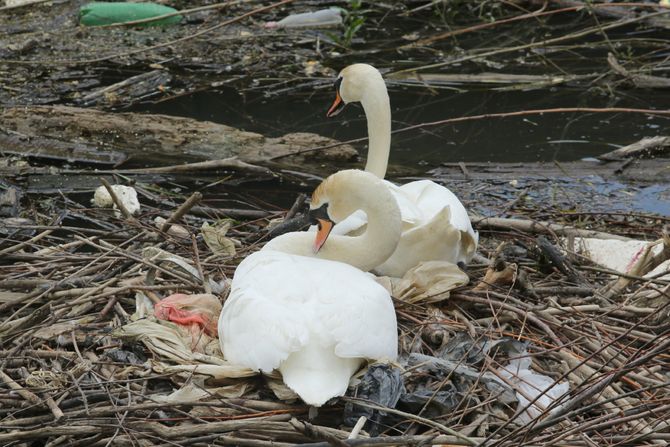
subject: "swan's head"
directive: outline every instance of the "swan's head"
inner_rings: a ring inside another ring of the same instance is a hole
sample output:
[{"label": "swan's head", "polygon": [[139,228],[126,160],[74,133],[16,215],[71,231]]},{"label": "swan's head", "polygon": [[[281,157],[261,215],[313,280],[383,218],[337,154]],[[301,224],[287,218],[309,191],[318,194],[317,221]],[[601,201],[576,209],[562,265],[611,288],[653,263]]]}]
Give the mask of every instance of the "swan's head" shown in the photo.
[{"label": "swan's head", "polygon": [[368,64],[358,63],[345,67],[339,74],[335,82],[336,94],[336,98],[333,104],[327,112],[327,117],[331,117],[337,114],[344,108],[347,103],[354,102],[364,102],[368,94],[381,88],[385,91],[386,89],[385,84],[380,72],[372,66]]},{"label": "swan's head", "polygon": [[311,223],[317,226],[317,233],[314,244],[314,253],[318,252],[326,241],[335,223],[340,222],[359,209],[373,201],[380,203],[390,201],[389,212],[398,214],[388,216],[390,220],[400,220],[400,215],[394,198],[388,191],[382,180],[369,172],[358,170],[342,170],[328,177],[317,187],[312,196],[309,214]]}]

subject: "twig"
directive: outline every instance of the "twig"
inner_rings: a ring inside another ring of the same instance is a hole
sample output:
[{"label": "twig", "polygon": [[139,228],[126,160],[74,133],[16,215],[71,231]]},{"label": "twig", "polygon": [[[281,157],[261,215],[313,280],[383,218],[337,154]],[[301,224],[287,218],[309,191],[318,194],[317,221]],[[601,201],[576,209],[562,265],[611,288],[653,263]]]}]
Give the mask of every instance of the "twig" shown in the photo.
[{"label": "twig", "polygon": [[44,231],[41,233],[28,240],[7,248],[0,250],[0,256],[1,256],[18,251],[26,247],[31,245],[45,237],[51,234],[54,231],[50,229]]},{"label": "twig", "polygon": [[177,221],[183,217],[190,209],[202,199],[202,194],[196,191],[181,205],[174,212],[163,224],[160,229],[161,232],[167,232],[173,223]]},{"label": "twig", "polygon": [[43,401],[39,397],[16,382],[0,368],[0,379],[25,399],[30,402],[36,405],[40,405],[45,404],[53,413],[55,420],[62,418],[64,414],[56,404],[51,397],[49,397]]},{"label": "twig", "polygon": [[447,61],[411,68],[401,70],[391,73],[394,74],[421,71],[451,65],[461,64],[469,60],[486,58],[486,57],[529,49],[539,47],[545,47],[557,43],[584,37],[593,34],[647,20],[664,15],[670,14],[670,10],[665,10],[638,17],[619,20],[601,27],[597,26],[568,35],[551,39],[543,40],[522,45],[494,50],[453,59]]},{"label": "twig", "polygon": [[298,432],[303,434],[310,439],[322,439],[328,441],[329,444],[334,447],[347,447],[347,444],[343,440],[324,430],[320,427],[304,421],[300,421],[293,417],[289,422],[292,427]]},{"label": "twig", "polygon": [[572,265],[565,256],[560,253],[558,249],[552,245],[547,238],[543,236],[536,237],[537,244],[540,249],[544,253],[551,263],[554,266],[567,276],[570,281],[579,285],[588,285],[588,282],[584,278]]},{"label": "twig", "polygon": [[131,220],[135,220],[131,214],[127,209],[121,200],[117,196],[109,182],[104,178],[100,176],[100,180],[111,197],[114,203],[120,211],[125,218]]},{"label": "twig", "polygon": [[383,411],[401,416],[433,428],[453,436],[457,438],[468,445],[480,445],[477,441],[460,433],[459,432],[439,423],[423,417],[395,409],[377,405],[369,402],[365,400],[351,397],[343,397],[344,400],[353,402],[357,405],[375,410]]},{"label": "twig", "polygon": [[620,161],[624,159],[641,158],[661,154],[670,150],[670,136],[655,136],[653,137],[647,137],[629,145],[620,148],[597,156],[598,159],[606,161]]},{"label": "twig", "polygon": [[471,216],[471,219],[474,226],[481,229],[488,228],[492,229],[513,230],[525,232],[545,234],[554,234],[568,236],[574,236],[603,239],[621,240],[625,241],[631,239],[626,237],[603,232],[576,228],[547,222],[518,219],[496,218],[486,218]]}]

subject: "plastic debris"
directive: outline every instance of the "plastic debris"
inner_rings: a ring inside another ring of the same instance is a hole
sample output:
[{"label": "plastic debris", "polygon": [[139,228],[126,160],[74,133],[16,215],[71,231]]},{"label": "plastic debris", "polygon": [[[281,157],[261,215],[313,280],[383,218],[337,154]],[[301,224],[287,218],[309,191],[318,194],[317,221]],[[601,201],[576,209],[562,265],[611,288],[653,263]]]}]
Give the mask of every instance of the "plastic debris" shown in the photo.
[{"label": "plastic debris", "polygon": [[[395,408],[401,396],[405,391],[400,369],[389,364],[375,364],[370,366],[356,387],[353,396],[377,404],[382,407]],[[367,425],[367,431],[373,436],[379,433],[381,427],[385,424],[385,420],[390,415],[386,412],[358,405],[353,402],[346,402],[344,412],[344,423],[353,426],[361,416],[365,416],[371,424]]]},{"label": "plastic debris", "polygon": [[342,23],[341,9],[337,8],[330,8],[316,11],[290,15],[277,22],[274,21],[265,23],[265,28],[310,28],[340,26]]},{"label": "plastic debris", "polygon": [[154,306],[154,315],[159,319],[173,322],[187,327],[195,334],[203,331],[208,335],[214,337],[218,337],[217,323],[222,306],[217,297],[212,294],[200,294],[188,295],[179,293],[168,296]]},{"label": "plastic debris", "polygon": [[533,404],[520,414],[516,420],[518,423],[523,425],[528,423],[542,414],[552,405],[551,412],[558,410],[561,406],[560,404],[553,406],[554,402],[560,399],[563,395],[569,391],[569,385],[568,381],[556,384],[555,380],[547,376],[536,373],[529,369],[531,363],[531,359],[528,355],[513,360],[505,367],[498,370],[498,374],[513,384],[518,402],[518,409],[526,408],[531,400],[535,400]]},{"label": "plastic debris", "polygon": [[141,365],[145,363],[146,359],[141,353],[139,354],[135,352],[118,348],[114,348],[109,350],[110,351],[105,352],[104,356],[113,362],[119,363],[123,363],[135,365]]},{"label": "plastic debris", "polygon": [[[138,214],[140,210],[140,205],[136,191],[134,188],[122,185],[112,185],[112,190],[125,207],[128,212],[132,215]],[[102,208],[113,208],[117,217],[121,217],[121,214],[108,191],[104,186],[100,186],[95,191],[94,196],[91,202],[94,206]]]},{"label": "plastic debris", "polygon": [[[176,9],[166,6],[154,3],[103,2],[93,2],[82,6],[80,9],[80,24],[86,26],[95,26],[108,25],[116,23],[123,23],[151,18],[178,12]],[[182,15],[177,15],[150,22],[139,24],[136,26],[161,26],[177,24],[181,21]]]},{"label": "plastic debris", "polygon": [[[418,353],[411,353],[407,360],[407,367],[411,367],[414,373],[414,377],[425,376],[434,380],[406,383],[408,393],[402,395],[400,403],[408,409],[413,409],[418,404],[424,405],[429,403],[433,394],[440,397],[430,407],[431,411],[425,412],[426,416],[432,415],[437,416],[453,410],[469,396],[471,387],[476,383],[482,384],[500,403],[507,404],[518,402],[511,387],[491,372],[481,372],[477,369],[468,366],[462,361],[454,361],[442,359]],[[450,377],[449,381],[445,382],[446,377]],[[421,371],[421,375],[415,374]]]},{"label": "plastic debris", "polygon": [[207,347],[205,354],[205,349],[200,350],[191,348],[191,340],[189,334],[178,325],[170,322],[144,319],[129,323],[113,330],[113,334],[123,339],[141,341],[153,353],[173,362],[186,365],[196,362],[200,362],[218,365],[230,365],[222,359],[221,351],[216,348],[219,340],[210,338],[202,340],[212,345]]},{"label": "plastic debris", "polygon": [[458,332],[437,352],[438,356],[442,359],[474,366],[483,362],[486,356],[493,356],[494,352],[501,352],[510,357],[516,357],[527,354],[528,342],[522,342],[512,338],[506,337],[495,340],[485,339],[475,339],[466,332]]},{"label": "plastic debris", "polygon": [[249,385],[245,382],[241,381],[231,385],[220,387],[204,387],[204,385],[189,382],[179,389],[167,395],[161,395],[153,396],[155,401],[173,404],[180,405],[186,402],[195,402],[213,397],[224,398],[240,398],[246,391]]},{"label": "plastic debris", "polygon": [[[587,257],[592,261],[606,268],[623,273],[629,272],[650,244],[648,241],[587,238],[574,238],[574,247],[576,252]],[[667,260],[643,276],[653,276],[670,270],[670,261]],[[651,249],[651,254],[655,254],[660,253],[663,249],[663,244],[658,244]],[[670,278],[670,274],[662,277],[666,279]]]}]

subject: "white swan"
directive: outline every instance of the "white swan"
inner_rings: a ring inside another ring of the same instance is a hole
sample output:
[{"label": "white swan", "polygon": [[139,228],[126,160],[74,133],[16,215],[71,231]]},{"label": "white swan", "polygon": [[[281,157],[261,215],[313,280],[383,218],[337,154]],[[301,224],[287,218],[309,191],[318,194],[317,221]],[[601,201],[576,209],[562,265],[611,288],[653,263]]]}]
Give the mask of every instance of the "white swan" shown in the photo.
[{"label": "white swan", "polygon": [[[218,330],[223,354],[228,361],[264,372],[279,369],[285,383],[310,405],[321,406],[330,398],[344,395],[351,376],[365,359],[392,360],[397,357],[397,327],[394,307],[388,292],[365,271],[381,263],[393,253],[401,233],[400,211],[392,195],[381,181],[373,175],[360,170],[347,170],[331,175],[313,193],[310,214],[319,224],[317,234],[305,232],[287,233],[272,240],[261,250],[244,259],[235,272],[230,293],[220,314]],[[329,234],[334,221],[339,221],[358,209],[363,209],[368,217],[367,229],[363,234],[354,237]]]},{"label": "white swan", "polygon": [[[402,214],[403,228],[401,240],[392,256],[374,269],[378,274],[400,277],[408,270],[422,261],[441,260],[457,263],[467,263],[474,256],[478,241],[478,234],[474,231],[464,206],[450,190],[429,180],[421,180],[398,186],[386,181],[387,186],[397,199]],[[327,113],[328,117],[336,115],[350,102],[361,102],[366,115],[369,139],[369,149],[365,170],[381,178],[385,177],[389,156],[391,137],[391,112],[389,98],[384,80],[377,69],[367,64],[355,64],[342,69],[336,81],[336,99]],[[344,234],[355,230],[365,224],[365,216],[359,212],[336,227],[335,234]]]}]

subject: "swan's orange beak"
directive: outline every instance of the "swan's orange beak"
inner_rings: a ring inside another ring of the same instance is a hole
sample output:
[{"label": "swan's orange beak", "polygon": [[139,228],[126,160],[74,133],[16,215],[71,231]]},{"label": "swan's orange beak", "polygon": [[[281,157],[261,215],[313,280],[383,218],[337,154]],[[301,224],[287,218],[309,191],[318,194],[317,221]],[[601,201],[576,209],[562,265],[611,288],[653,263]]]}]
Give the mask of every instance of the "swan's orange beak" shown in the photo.
[{"label": "swan's orange beak", "polygon": [[332,117],[336,115],[343,109],[346,104],[342,99],[339,93],[339,91],[336,91],[336,96],[335,100],[331,106],[328,110],[326,115],[328,118]]},{"label": "swan's orange beak", "polygon": [[318,223],[318,228],[313,248],[315,254],[318,253],[328,238],[331,231],[334,225],[332,221],[324,219],[317,219]]}]

